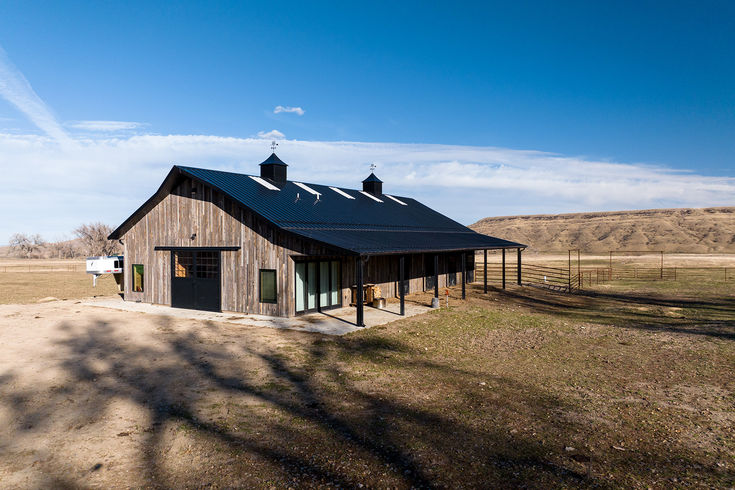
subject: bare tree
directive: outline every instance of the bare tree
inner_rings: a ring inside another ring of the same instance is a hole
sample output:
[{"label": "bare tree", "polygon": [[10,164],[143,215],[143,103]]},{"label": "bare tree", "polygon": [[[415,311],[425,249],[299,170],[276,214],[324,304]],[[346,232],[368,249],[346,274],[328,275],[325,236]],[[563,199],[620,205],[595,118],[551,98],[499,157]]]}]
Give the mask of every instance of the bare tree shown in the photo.
[{"label": "bare tree", "polygon": [[98,256],[114,255],[118,253],[119,248],[117,242],[106,239],[113,230],[111,227],[100,222],[94,222],[96,223],[84,224],[74,230],[75,235],[79,238],[87,255]]},{"label": "bare tree", "polygon": [[32,246],[32,242],[28,236],[24,234],[20,233],[14,233],[10,238],[9,243],[10,249],[12,254],[18,257],[27,257],[30,253],[30,249]]},{"label": "bare tree", "polygon": [[64,241],[55,242],[48,244],[48,248],[50,252],[55,258],[62,259],[69,259],[77,257],[79,254],[75,248],[72,242],[67,240],[62,240]]},{"label": "bare tree", "polygon": [[29,235],[21,233],[15,233],[10,238],[10,248],[13,255],[24,258],[39,258],[43,253],[46,243],[44,239],[39,234]]}]

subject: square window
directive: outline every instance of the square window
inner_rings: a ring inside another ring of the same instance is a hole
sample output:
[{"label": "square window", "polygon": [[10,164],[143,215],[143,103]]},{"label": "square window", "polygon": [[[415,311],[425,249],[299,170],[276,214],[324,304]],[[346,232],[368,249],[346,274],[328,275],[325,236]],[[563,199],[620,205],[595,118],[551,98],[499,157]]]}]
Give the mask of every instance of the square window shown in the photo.
[{"label": "square window", "polygon": [[144,292],[144,266],[140,264],[132,264],[133,282],[133,292]]},{"label": "square window", "polygon": [[260,269],[260,302],[265,303],[277,303],[276,270],[267,269]]}]

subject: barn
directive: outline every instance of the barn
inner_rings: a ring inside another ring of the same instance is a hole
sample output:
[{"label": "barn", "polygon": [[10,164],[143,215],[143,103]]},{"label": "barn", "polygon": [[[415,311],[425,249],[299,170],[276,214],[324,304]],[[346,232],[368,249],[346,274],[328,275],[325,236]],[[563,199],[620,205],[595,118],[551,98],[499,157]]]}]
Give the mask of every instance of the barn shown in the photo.
[{"label": "barn", "polygon": [[174,165],[158,190],[108,237],[122,242],[125,264],[123,299],[185,308],[286,317],[354,305],[357,325],[363,325],[365,285],[378,285],[384,298],[400,298],[402,314],[405,293],[432,290],[438,298],[439,288],[461,284],[464,296],[465,284],[473,281],[475,250],[496,250],[517,249],[519,263],[524,245],[477,233],[409,197],[383,194],[382,183],[373,173],[362,182],[362,191],[287,180],[287,165],[274,153],[261,164],[259,176]]}]

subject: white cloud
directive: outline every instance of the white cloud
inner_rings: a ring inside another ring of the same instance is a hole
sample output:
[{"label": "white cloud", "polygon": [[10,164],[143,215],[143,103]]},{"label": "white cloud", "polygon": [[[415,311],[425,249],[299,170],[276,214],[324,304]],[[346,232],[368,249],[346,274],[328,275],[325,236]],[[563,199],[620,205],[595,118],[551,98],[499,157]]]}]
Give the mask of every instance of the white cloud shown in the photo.
[{"label": "white cloud", "polygon": [[[416,144],[341,142],[283,140],[277,154],[289,165],[289,178],[308,183],[319,183],[356,188],[369,173],[369,162],[379,163],[377,172],[387,193],[413,197],[463,223],[470,223],[482,217],[515,214],[671,207],[734,205],[735,178],[706,176],[657,166],[599,161],[540,152],[499,148]],[[67,233],[80,223],[99,220],[117,226],[157,189],[173,163],[257,174],[259,164],[269,153],[262,139],[191,135],[140,135],[117,137],[77,139],[75,145],[60,148],[51,138],[37,135],[0,133],[0,167],[3,171],[4,191],[0,195],[0,243],[5,243],[13,232],[36,232],[51,238]]]},{"label": "white cloud", "polygon": [[71,140],[47,106],[35,92],[26,78],[11,61],[2,47],[0,47],[0,95],[26,115],[32,122],[47,134],[59,142],[65,144],[71,143]]},{"label": "white cloud", "polygon": [[281,132],[277,130],[273,129],[273,130],[266,132],[265,131],[261,131],[257,133],[257,137],[261,139],[284,139],[285,135]]},{"label": "white cloud", "polygon": [[294,113],[300,116],[303,116],[305,112],[301,107],[295,107],[285,106],[277,105],[273,111],[275,115],[276,114],[284,112],[287,113]]},{"label": "white cloud", "polygon": [[84,120],[80,121],[74,121],[69,123],[70,127],[87,131],[104,132],[111,132],[136,129],[145,125],[143,123],[127,121],[94,120],[93,120]]},{"label": "white cloud", "polygon": [[[385,190],[391,194],[411,196],[466,224],[483,217],[514,214],[669,207],[734,205],[735,177],[714,177],[643,164],[607,162],[540,152],[492,147],[417,144],[338,142],[283,140],[278,154],[289,164],[289,177],[295,180],[356,188],[369,172],[368,162],[378,163]],[[259,164],[268,154],[262,139],[284,139],[286,135],[274,129],[246,139],[198,135],[141,135],[81,137],[71,138],[0,47],[0,95],[13,104],[48,136],[10,132],[0,133],[0,168],[4,181],[0,201],[0,245],[14,232],[41,233],[51,240],[67,233],[81,223],[101,220],[113,225],[120,223],[156,190],[173,163],[255,174]],[[120,121],[77,121],[71,125],[76,129],[107,132],[140,128],[140,123]],[[305,114],[302,108],[277,106],[273,112]]]}]

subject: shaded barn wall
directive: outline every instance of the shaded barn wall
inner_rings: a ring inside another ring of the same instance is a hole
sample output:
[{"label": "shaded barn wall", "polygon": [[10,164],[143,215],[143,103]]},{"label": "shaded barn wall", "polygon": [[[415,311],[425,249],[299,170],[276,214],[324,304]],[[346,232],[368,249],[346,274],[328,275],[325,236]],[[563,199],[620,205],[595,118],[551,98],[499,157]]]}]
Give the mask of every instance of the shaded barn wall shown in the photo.
[{"label": "shaded barn wall", "polygon": [[[171,251],[154,251],[155,246],[182,247],[209,247],[240,246],[240,251],[221,251],[221,310],[277,316],[289,316],[295,314],[294,295],[294,262],[291,255],[327,255],[335,253],[324,247],[280,231],[215,190],[187,179],[181,183],[123,236],[126,273],[124,280],[125,299],[167,305],[171,304]],[[259,269],[275,269],[277,274],[278,303],[259,303]],[[144,293],[132,292],[132,264],[144,264]],[[348,265],[343,264],[343,270],[350,269]],[[196,232],[196,239],[189,239]],[[192,186],[197,191],[192,194]]]},{"label": "shaded barn wall", "polygon": [[[399,255],[394,255],[370,257],[364,265],[364,280],[365,284],[372,283],[379,285],[384,297],[399,297]],[[408,293],[430,290],[434,288],[429,285],[427,279],[427,263],[433,264],[434,254],[411,254],[405,256],[406,277],[409,287]],[[438,281],[440,289],[446,287],[448,283],[448,275],[454,274],[456,278],[456,285],[461,285],[461,253],[441,253],[439,257],[439,272]],[[470,272],[474,269],[474,252],[470,251],[465,254],[467,263],[467,279],[469,283],[473,280],[473,276]],[[355,266],[353,261],[348,279],[350,284],[354,284],[355,278],[354,270]]]},{"label": "shaded barn wall", "polygon": [[[341,288],[342,306],[348,306],[351,301],[351,287],[355,282],[355,257],[338,257],[328,248],[281,231],[264,221],[214,189],[185,179],[122,237],[125,258],[124,291],[126,300],[167,305],[171,305],[171,251],[154,251],[155,246],[176,247],[221,247],[240,246],[240,251],[221,251],[221,310],[276,316],[291,316],[295,314],[295,270],[293,256],[319,256],[341,260]],[[380,286],[384,297],[398,297],[399,256],[373,256],[365,263],[365,283],[375,283]],[[406,278],[409,283],[409,292],[427,291],[426,270],[427,261],[433,261],[433,255],[414,254],[406,256]],[[275,269],[277,274],[278,303],[259,303],[259,269]],[[460,253],[440,254],[439,267],[439,288],[446,287],[448,273],[456,273],[458,286],[461,280]],[[144,265],[144,292],[132,292],[132,267],[135,263]],[[468,252],[468,275],[474,268],[474,255]],[[196,239],[189,238],[196,232]]]}]

